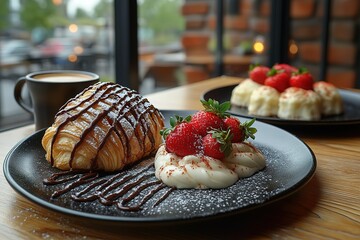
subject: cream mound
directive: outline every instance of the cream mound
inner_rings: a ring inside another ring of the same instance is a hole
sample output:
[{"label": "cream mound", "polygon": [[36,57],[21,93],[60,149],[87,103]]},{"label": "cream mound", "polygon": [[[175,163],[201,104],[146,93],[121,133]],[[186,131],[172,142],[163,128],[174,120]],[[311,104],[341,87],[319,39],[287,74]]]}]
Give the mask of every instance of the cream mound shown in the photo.
[{"label": "cream mound", "polygon": [[314,91],[320,96],[321,100],[321,113],[324,115],[334,115],[339,114],[343,112],[343,104],[342,99],[337,89],[334,85],[331,84],[326,82],[320,81],[321,82],[316,82],[314,85]]},{"label": "cream mound", "polygon": [[277,116],[278,110],[279,96],[280,96],[279,92],[275,89],[271,87],[267,86],[262,86],[253,91],[251,95],[249,104],[248,108],[249,114],[261,116]]},{"label": "cream mound", "polygon": [[321,115],[321,100],[318,94],[311,90],[306,90],[299,88],[294,87],[290,87],[280,94],[279,102],[278,117],[283,119],[306,120],[316,120],[320,119]]},{"label": "cream mound", "polygon": [[250,79],[246,79],[239,84],[233,89],[230,101],[231,103],[232,104],[237,106],[246,107],[249,105],[251,95],[255,89],[259,88],[261,85]]},{"label": "cream mound", "polygon": [[229,156],[221,161],[204,155],[189,155],[184,157],[180,157],[175,154],[166,151],[165,145],[163,145],[159,148],[155,157],[155,176],[167,185],[172,187],[181,188],[190,188],[203,189],[212,188],[216,189],[223,188],[233,185],[239,178],[248,177],[260,170],[264,168],[266,164],[264,156],[253,146],[249,143],[232,143],[233,151]]}]

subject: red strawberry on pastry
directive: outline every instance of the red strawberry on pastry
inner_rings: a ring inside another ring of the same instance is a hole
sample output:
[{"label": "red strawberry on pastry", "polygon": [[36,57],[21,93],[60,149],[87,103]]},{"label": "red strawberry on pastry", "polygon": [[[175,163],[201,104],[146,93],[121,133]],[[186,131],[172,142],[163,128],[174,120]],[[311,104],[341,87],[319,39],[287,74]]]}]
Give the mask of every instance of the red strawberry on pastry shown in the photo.
[{"label": "red strawberry on pastry", "polygon": [[292,75],[290,79],[290,86],[292,87],[296,87],[301,88],[307,90],[313,90],[313,86],[314,82],[312,75],[308,72],[306,68],[299,68],[299,70]]},{"label": "red strawberry on pastry", "polygon": [[249,78],[256,82],[263,85],[266,78],[267,78],[267,73],[271,69],[265,66],[261,66],[251,65],[250,67]]},{"label": "red strawberry on pastry", "polygon": [[289,81],[290,77],[287,73],[282,70],[277,70],[273,68],[268,72],[268,76],[264,83],[264,85],[269,86],[274,88],[279,92],[281,93],[282,92],[290,86],[290,85]]}]

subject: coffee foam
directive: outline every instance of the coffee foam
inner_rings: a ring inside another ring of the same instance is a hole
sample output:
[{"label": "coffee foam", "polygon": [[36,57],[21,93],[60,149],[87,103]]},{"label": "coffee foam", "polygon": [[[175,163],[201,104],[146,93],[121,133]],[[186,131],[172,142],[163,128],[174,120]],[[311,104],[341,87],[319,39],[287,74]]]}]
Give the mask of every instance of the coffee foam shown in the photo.
[{"label": "coffee foam", "polygon": [[36,80],[47,82],[61,83],[70,82],[80,82],[85,81],[92,80],[95,78],[90,75],[83,74],[77,73],[49,73],[47,74],[42,74],[33,76],[32,78]]}]

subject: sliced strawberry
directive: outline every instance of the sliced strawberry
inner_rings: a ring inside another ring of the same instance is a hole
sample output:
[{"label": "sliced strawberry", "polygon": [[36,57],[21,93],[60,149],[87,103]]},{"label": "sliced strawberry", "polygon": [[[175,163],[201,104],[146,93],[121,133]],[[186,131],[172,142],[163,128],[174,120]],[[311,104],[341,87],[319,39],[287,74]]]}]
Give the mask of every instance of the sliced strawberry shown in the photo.
[{"label": "sliced strawberry", "polygon": [[265,79],[267,78],[267,73],[271,69],[265,66],[257,66],[251,65],[250,68],[249,77],[254,81],[260,84],[264,84]]},{"label": "sliced strawberry", "polygon": [[313,88],[314,81],[312,75],[308,72],[306,68],[299,68],[299,70],[292,75],[290,79],[290,86],[292,87],[296,87],[301,88],[307,90],[312,90]]},{"label": "sliced strawberry", "polygon": [[213,130],[203,137],[202,141],[202,145],[204,153],[204,155],[220,160],[227,156],[231,153],[232,149],[231,139],[232,137],[230,130],[226,131],[218,130]]},{"label": "sliced strawberry", "polygon": [[290,77],[288,74],[281,70],[271,69],[268,73],[268,78],[265,80],[264,85],[269,86],[274,88],[279,92],[281,93],[282,92],[290,86],[289,79],[290,81]]}]

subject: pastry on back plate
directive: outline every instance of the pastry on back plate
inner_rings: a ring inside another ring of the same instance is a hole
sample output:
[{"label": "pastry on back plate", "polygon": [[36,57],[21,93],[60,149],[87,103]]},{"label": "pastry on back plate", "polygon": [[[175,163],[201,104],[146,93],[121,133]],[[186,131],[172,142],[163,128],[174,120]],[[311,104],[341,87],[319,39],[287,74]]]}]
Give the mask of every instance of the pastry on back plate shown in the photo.
[{"label": "pastry on back plate", "polygon": [[263,85],[257,83],[249,78],[247,79],[246,79],[239,84],[233,89],[230,102],[234,105],[244,107],[248,107],[250,99],[250,97],[254,90],[258,88]]},{"label": "pastry on back plate", "polygon": [[341,114],[343,111],[343,102],[341,97],[336,87],[330,83],[324,82],[325,81],[322,81],[314,83],[314,90],[321,98],[321,113],[324,115],[334,115]]},{"label": "pastry on back plate", "polygon": [[43,147],[46,151],[46,159],[52,166],[64,170],[78,169],[112,171],[119,170],[140,160],[156,152],[159,146],[162,142],[160,131],[164,126],[164,119],[161,113],[145,98],[141,96],[136,92],[118,84],[101,82],[91,86],[75,97],[69,100],[59,111],[55,117],[55,121],[52,126],[47,129],[43,137],[42,142]]},{"label": "pastry on back plate", "polygon": [[253,115],[262,116],[277,116],[278,110],[279,97],[280,95],[278,91],[276,89],[269,86],[262,86],[253,91],[253,92],[250,98],[250,102],[248,108],[249,114]]},{"label": "pastry on back plate", "polygon": [[319,96],[315,92],[311,90],[307,90],[295,87],[290,87],[280,94],[279,102],[278,117],[283,119],[304,120],[319,120],[321,116],[321,110],[320,112],[321,104],[321,100]]}]

